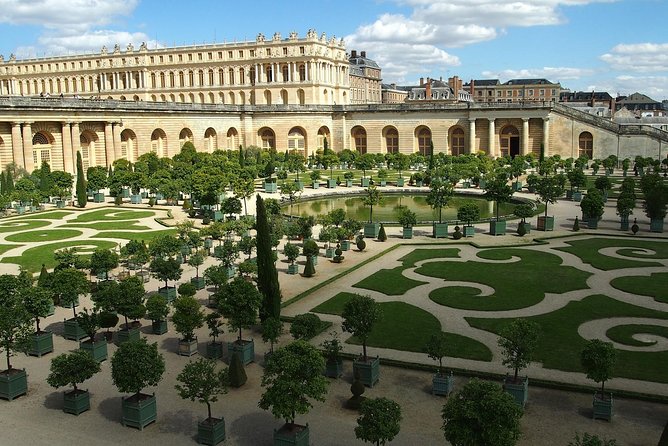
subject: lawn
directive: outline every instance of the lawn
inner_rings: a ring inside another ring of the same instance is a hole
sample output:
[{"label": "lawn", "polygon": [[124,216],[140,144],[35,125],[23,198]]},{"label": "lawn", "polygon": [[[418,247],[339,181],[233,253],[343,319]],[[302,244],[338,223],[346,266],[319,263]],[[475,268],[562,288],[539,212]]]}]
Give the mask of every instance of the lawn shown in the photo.
[{"label": "lawn", "polygon": [[[627,268],[653,266],[663,266],[660,262],[633,260],[632,258],[646,259],[668,259],[668,243],[663,241],[655,240],[617,239],[594,237],[596,238],[590,238],[565,242],[571,246],[556,249],[573,254],[580,258],[585,263],[590,264],[597,269],[608,270]],[[631,258],[632,259],[623,259],[610,257],[599,253],[600,249],[611,247],[618,248],[618,254]],[[646,249],[655,253],[649,254],[635,250],[634,248]]]},{"label": "lawn", "polygon": [[147,226],[139,225],[137,220],[132,220],[128,221],[109,221],[80,224],[70,224],[63,226],[70,228],[88,228],[103,231],[111,231],[134,230],[138,231],[149,230],[151,229]]},{"label": "lawn", "polygon": [[463,286],[451,286],[449,287],[445,287],[434,290],[430,293],[429,298],[440,305],[455,308],[466,308],[471,306],[471,302],[475,302],[475,299],[483,300],[496,298],[492,296],[477,297],[481,294],[478,288]]},{"label": "lawn", "polygon": [[437,249],[415,249],[406,255],[399,259],[403,262],[403,267],[406,268],[414,267],[419,262],[423,260],[439,258],[458,258],[460,249],[458,248],[441,248]]},{"label": "lawn", "polygon": [[545,297],[545,293],[560,293],[587,288],[586,281],[590,274],[568,266],[563,266],[560,257],[547,253],[517,248],[507,249],[496,248],[478,251],[478,258],[502,261],[516,257],[520,260],[506,263],[492,263],[472,261],[462,262],[434,261],[426,263],[415,270],[418,274],[455,281],[473,282],[487,285],[495,289],[495,293],[483,299],[462,297],[457,299],[452,299],[452,290],[442,289],[433,291],[430,297],[436,301],[442,300],[458,308],[485,311],[498,311],[524,308],[537,304]]},{"label": "lawn", "polygon": [[[542,331],[537,351],[535,355],[535,361],[543,363],[543,367],[557,370],[581,372],[580,353],[586,342],[578,333],[577,329],[583,323],[591,320],[620,317],[638,317],[662,319],[668,319],[668,313],[646,309],[612,299],[602,295],[594,295],[577,302],[571,302],[563,308],[548,314],[527,318],[540,324]],[[668,374],[664,373],[668,366],[668,351],[658,352],[635,352],[618,350],[617,361],[613,376],[626,378],[668,383]],[[472,327],[483,329],[497,334],[512,319],[465,318]]]},{"label": "lawn", "polygon": [[386,295],[402,295],[413,288],[428,282],[417,281],[403,276],[402,272],[405,268],[402,266],[392,269],[382,269],[367,277],[352,286],[354,287],[381,292]]},{"label": "lawn", "polygon": [[110,221],[135,220],[143,218],[153,217],[157,214],[153,211],[141,210],[131,210],[115,208],[108,208],[82,213],[75,219],[70,222],[73,223],[84,223],[102,221]]},{"label": "lawn", "polygon": [[117,244],[109,241],[83,240],[77,241],[69,241],[44,245],[26,249],[21,256],[9,257],[2,258],[1,262],[17,264],[21,266],[30,272],[39,272],[43,263],[49,269],[54,268],[57,264],[54,258],[54,252],[62,248],[90,246],[94,246],[94,248],[84,248],[83,251],[90,252],[97,248],[106,249],[110,249],[115,248]]},{"label": "lawn", "polygon": [[21,217],[21,220],[30,219],[37,219],[56,220],[60,220],[64,217],[72,214],[74,212],[68,211],[49,211],[47,212],[40,212],[35,214],[29,215],[25,215]]},{"label": "lawn", "polygon": [[22,246],[24,245],[0,245],[0,255],[12,249],[17,248]]},{"label": "lawn", "polygon": [[33,220],[30,221],[16,220],[0,222],[0,233],[4,233],[22,231],[31,230],[47,226],[51,223],[47,221]]},{"label": "lawn", "polygon": [[635,294],[653,297],[658,302],[668,303],[668,273],[655,273],[648,277],[642,276],[631,276],[615,278],[611,281],[611,285],[615,288],[625,292]]},{"label": "lawn", "polygon": [[668,339],[668,327],[654,325],[632,324],[628,325],[616,326],[609,329],[606,333],[609,339],[619,343],[631,346],[643,347],[656,344],[655,340],[642,341],[634,338],[633,335],[649,334],[649,335],[662,337]]},{"label": "lawn", "polygon": [[42,230],[21,232],[16,234],[12,234],[5,237],[5,240],[12,242],[38,242],[62,240],[77,237],[82,235],[81,231],[70,229],[52,229],[48,230]]},{"label": "lawn", "polygon": [[[367,347],[386,348],[404,351],[421,352],[426,354],[425,346],[431,335],[441,331],[441,326],[438,320],[431,314],[417,307],[401,302],[385,302],[379,304],[382,312],[382,318],[375,324],[367,343]],[[447,356],[488,362],[492,360],[492,353],[485,345],[465,336],[446,332],[448,340]],[[328,301],[312,309],[313,312],[340,315],[345,304],[353,295],[349,293],[339,293]],[[350,337],[346,342],[359,345],[359,340]]]},{"label": "lawn", "polygon": [[149,242],[158,235],[166,234],[170,234],[172,235],[176,234],[176,229],[165,229],[167,230],[145,231],[141,232],[123,231],[114,231],[100,232],[92,238],[105,239],[116,239],[137,240],[141,240]]}]

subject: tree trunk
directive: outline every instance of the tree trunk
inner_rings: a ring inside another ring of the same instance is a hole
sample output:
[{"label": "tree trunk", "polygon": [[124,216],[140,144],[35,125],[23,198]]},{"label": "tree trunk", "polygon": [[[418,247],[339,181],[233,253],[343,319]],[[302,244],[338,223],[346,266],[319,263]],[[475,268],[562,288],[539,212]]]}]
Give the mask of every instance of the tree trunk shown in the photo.
[{"label": "tree trunk", "polygon": [[238,339],[241,343],[242,337],[242,329],[240,326],[239,330],[239,334]]},{"label": "tree trunk", "polygon": [[211,406],[209,402],[207,400],[207,407],[208,413],[208,417],[210,420],[212,416],[211,413]]},{"label": "tree trunk", "polygon": [[363,361],[365,362],[367,361],[367,357],[366,342],[363,342]]}]

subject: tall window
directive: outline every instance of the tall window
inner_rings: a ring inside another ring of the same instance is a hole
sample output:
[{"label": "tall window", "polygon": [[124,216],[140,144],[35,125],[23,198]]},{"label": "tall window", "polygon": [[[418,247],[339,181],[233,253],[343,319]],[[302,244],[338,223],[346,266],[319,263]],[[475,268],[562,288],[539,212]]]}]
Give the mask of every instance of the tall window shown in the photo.
[{"label": "tall window", "polygon": [[361,154],[365,154],[367,151],[367,134],[364,128],[360,127],[357,127],[353,129],[352,135],[356,150]]},{"label": "tall window", "polygon": [[263,129],[260,134],[262,148],[267,150],[271,149],[275,149],[275,136],[274,132],[270,129]]},{"label": "tall window", "polygon": [[593,157],[593,137],[591,133],[587,132],[584,132],[579,135],[579,156],[586,156],[590,159],[594,158]]},{"label": "tall window", "polygon": [[50,150],[51,152],[51,144],[50,140],[47,135],[41,132],[34,134],[32,142],[33,148],[33,160],[35,168],[39,168],[43,162],[51,163]]},{"label": "tall window", "polygon": [[204,136],[207,149],[208,152],[212,152],[216,150],[217,150],[217,138],[216,131],[212,128],[208,128],[206,131]]},{"label": "tall window", "polygon": [[239,144],[239,140],[238,131],[234,128],[230,128],[227,133],[227,149],[230,150],[237,149]]},{"label": "tall window", "polygon": [[430,155],[431,131],[427,128],[421,128],[418,132],[417,136],[418,140],[418,150],[421,155],[426,156]]},{"label": "tall window", "polygon": [[294,128],[289,131],[288,137],[288,150],[298,150],[302,152],[306,149],[305,143],[305,136],[303,130],[298,128]]},{"label": "tall window", "polygon": [[385,134],[385,140],[387,153],[398,153],[399,149],[399,138],[398,131],[394,128],[389,128]]},{"label": "tall window", "polygon": [[459,155],[464,154],[465,146],[465,137],[464,130],[460,128],[456,128],[452,131],[451,138],[451,145],[450,143],[452,155]]}]

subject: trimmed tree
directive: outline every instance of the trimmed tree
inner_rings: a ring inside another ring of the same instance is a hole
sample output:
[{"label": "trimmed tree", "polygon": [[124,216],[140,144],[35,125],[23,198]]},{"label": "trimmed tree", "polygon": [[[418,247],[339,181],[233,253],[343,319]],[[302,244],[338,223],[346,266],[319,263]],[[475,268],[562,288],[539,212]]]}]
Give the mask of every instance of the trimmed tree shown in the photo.
[{"label": "trimmed tree", "polygon": [[257,256],[258,274],[258,288],[263,298],[260,310],[260,319],[263,321],[269,317],[280,318],[280,306],[282,297],[274,258],[274,254],[272,250],[271,235],[265,204],[263,199],[258,195],[256,201]]},{"label": "trimmed tree", "polygon": [[20,283],[18,277],[11,275],[2,275],[0,278],[0,348],[5,351],[7,364],[7,371],[13,370],[10,360],[13,352],[21,351],[25,352],[29,347],[32,334],[32,321],[30,313],[25,308],[19,292],[20,288]]},{"label": "trimmed tree", "polygon": [[269,353],[273,355],[274,349],[274,344],[278,342],[278,340],[283,333],[283,324],[281,320],[277,318],[272,317],[265,319],[262,323],[262,338],[264,342],[270,342],[270,349]]},{"label": "trimmed tree", "polygon": [[199,303],[193,296],[182,296],[173,301],[174,311],[172,317],[172,321],[176,331],[182,335],[185,342],[192,342],[195,338],[194,330],[203,326],[204,322],[204,312]]},{"label": "trimmed tree", "polygon": [[156,386],[159,382],[165,370],[165,364],[163,355],[158,352],[157,343],[148,344],[144,338],[138,341],[129,341],[121,344],[112,357],[111,366],[111,374],[113,382],[120,392],[127,393],[133,393],[135,397],[140,398],[142,389],[149,386]]},{"label": "trimmed tree", "polygon": [[345,305],[342,314],[343,322],[342,327],[344,331],[352,333],[362,344],[363,348],[363,361],[367,362],[367,356],[366,343],[375,323],[381,318],[381,310],[379,304],[369,296],[363,296],[356,293]]},{"label": "trimmed tree", "polygon": [[597,383],[601,383],[600,393],[603,395],[605,382],[612,377],[613,372],[617,357],[617,353],[611,342],[605,342],[598,339],[588,341],[581,353],[581,362],[582,366],[585,370],[587,378],[591,379]]},{"label": "trimmed tree", "polygon": [[537,347],[540,331],[540,327],[537,323],[524,319],[515,319],[501,330],[498,344],[502,351],[503,359],[502,364],[509,367],[514,370],[514,376],[513,381],[517,381],[520,370],[528,366],[532,360],[533,354]]},{"label": "trimmed tree", "polygon": [[178,392],[181,398],[199,402],[207,405],[208,418],[204,421],[214,424],[220,419],[212,418],[211,409],[211,403],[218,402],[218,396],[228,393],[229,378],[228,369],[223,369],[216,372],[216,362],[213,360],[202,358],[197,359],[199,360],[188,362],[176,378],[180,384],[176,384],[175,388]]},{"label": "trimmed tree", "polygon": [[68,353],[64,353],[52,359],[50,373],[46,379],[48,384],[55,388],[63,387],[69,385],[73,388],[72,392],[76,394],[78,390],[77,385],[91,378],[100,371],[100,363],[94,359],[92,355],[83,350],[79,349]]},{"label": "trimmed tree", "polygon": [[76,192],[77,202],[78,206],[82,208],[86,206],[87,202],[87,195],[85,175],[81,153],[80,151],[77,151],[77,171],[76,188]]},{"label": "trimmed tree", "polygon": [[372,399],[366,399],[361,403],[360,410],[360,415],[357,419],[357,425],[354,430],[357,438],[365,442],[374,443],[378,446],[392,441],[400,431],[401,411],[399,404],[392,400],[385,398],[376,398]]},{"label": "trimmed tree", "polygon": [[425,347],[428,357],[439,362],[438,375],[443,375],[443,370],[442,361],[443,357],[447,355],[447,337],[445,333],[441,331],[437,333],[431,335],[431,336]]},{"label": "trimmed tree", "polygon": [[218,308],[221,312],[228,320],[228,325],[232,331],[238,331],[238,341],[242,341],[242,328],[247,328],[256,323],[258,310],[262,300],[262,297],[254,285],[239,277],[235,277],[231,282],[222,287],[220,291],[216,293],[216,299]]}]

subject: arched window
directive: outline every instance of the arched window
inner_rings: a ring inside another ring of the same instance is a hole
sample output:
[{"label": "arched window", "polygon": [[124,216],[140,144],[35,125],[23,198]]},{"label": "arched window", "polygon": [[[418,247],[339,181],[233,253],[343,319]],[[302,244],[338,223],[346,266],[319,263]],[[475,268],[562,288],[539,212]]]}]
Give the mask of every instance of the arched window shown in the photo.
[{"label": "arched window", "polygon": [[136,135],[132,130],[126,129],[121,132],[121,158],[127,159],[127,160],[132,162],[136,160],[138,156],[136,141]]},{"label": "arched window", "polygon": [[188,85],[190,86],[194,86],[194,73],[191,69],[188,73]]},{"label": "arched window", "polygon": [[328,148],[331,149],[331,144],[330,131],[328,127],[324,126],[318,130],[317,141],[317,150],[324,150],[325,142],[325,140],[327,140]]},{"label": "arched window", "polygon": [[297,92],[297,96],[299,105],[305,105],[305,93],[303,89],[299,89]]},{"label": "arched window", "polygon": [[234,85],[235,83],[235,79],[234,70],[233,68],[229,68],[228,73],[229,77],[229,81],[230,85]]},{"label": "arched window", "polygon": [[587,132],[582,132],[579,136],[579,156],[586,156],[590,159],[593,159],[593,137],[591,133]]},{"label": "arched window", "polygon": [[213,86],[214,84],[214,72],[211,68],[208,72],[208,84],[209,86]]},{"label": "arched window", "polygon": [[306,71],[305,64],[304,66],[303,64],[299,66],[299,73],[300,81],[305,81],[306,79]]},{"label": "arched window", "polygon": [[284,89],[280,91],[281,102],[283,105],[287,105],[288,103],[288,94],[287,90]]},{"label": "arched window", "polygon": [[431,155],[431,147],[430,149],[431,141],[431,132],[429,128],[423,127],[417,130],[418,149],[419,153],[424,156],[427,156]]},{"label": "arched window", "polygon": [[183,147],[183,145],[187,142],[192,142],[193,138],[193,135],[191,130],[187,128],[183,128],[185,129],[182,129],[179,135],[179,147]]},{"label": "arched window", "polygon": [[266,82],[273,82],[274,80],[274,76],[273,69],[272,65],[266,65],[265,68],[266,78]]},{"label": "arched window", "polygon": [[185,79],[183,71],[180,71],[179,74],[179,85],[180,87],[184,87],[185,85]]},{"label": "arched window", "polygon": [[516,127],[512,125],[508,125],[503,128],[500,133],[500,138],[501,156],[515,156],[519,155],[520,149],[520,142],[519,131]]},{"label": "arched window", "polygon": [[298,150],[305,154],[306,146],[306,142],[305,133],[303,129],[296,127],[290,130],[288,134],[288,150]]},{"label": "arched window", "polygon": [[44,162],[51,163],[51,158],[50,154],[51,150],[51,138],[46,134],[42,132],[39,132],[34,135],[32,140],[33,152],[33,160],[35,168],[40,168],[43,161]]},{"label": "arched window", "polygon": [[97,135],[92,132],[87,130],[81,133],[80,138],[80,145],[82,161],[84,172],[91,166],[95,165],[95,161],[96,151],[95,149],[97,140],[98,140]]},{"label": "arched window", "polygon": [[225,84],[224,79],[224,71],[223,69],[219,69],[218,72],[218,77],[219,85],[221,85],[221,86]]},{"label": "arched window", "polygon": [[268,105],[272,105],[272,94],[270,90],[265,90],[264,92],[264,96],[265,104]]},{"label": "arched window", "polygon": [[399,135],[397,129],[393,127],[390,127],[385,130],[385,136],[386,153],[399,153]]},{"label": "arched window", "polygon": [[367,151],[367,135],[366,130],[362,127],[353,127],[352,136],[354,144],[354,148],[361,154],[365,154]]},{"label": "arched window", "polygon": [[261,147],[268,150],[271,149],[275,149],[275,134],[270,128],[265,128],[260,130]]},{"label": "arched window", "polygon": [[176,87],[175,86],[175,76],[173,72],[170,72],[169,75],[169,86],[172,88]]},{"label": "arched window", "polygon": [[282,68],[282,81],[284,82],[288,82],[289,76],[289,68],[287,65],[283,65]]},{"label": "arched window", "polygon": [[215,129],[211,128],[208,128],[205,132],[204,137],[207,150],[210,153],[216,150],[217,150],[217,135]]},{"label": "arched window", "polygon": [[152,132],[151,138],[151,151],[161,158],[165,156],[168,156],[167,151],[167,142],[165,132],[161,129],[157,129]]},{"label": "arched window", "polygon": [[163,88],[165,87],[165,75],[164,73],[160,73],[160,87]]},{"label": "arched window", "polygon": [[465,153],[465,134],[463,128],[458,127],[453,129],[451,135],[451,139],[450,143],[451,151],[452,155],[460,155]]},{"label": "arched window", "polygon": [[238,131],[234,128],[230,128],[227,133],[227,148],[228,150],[232,150],[237,149],[240,143],[239,144],[239,140]]},{"label": "arched window", "polygon": [[246,83],[245,72],[244,68],[240,68],[239,71],[239,83],[243,85],[244,84]]},{"label": "arched window", "polygon": [[203,86],[204,84],[204,74],[203,70],[199,70],[198,73],[198,86]]}]

